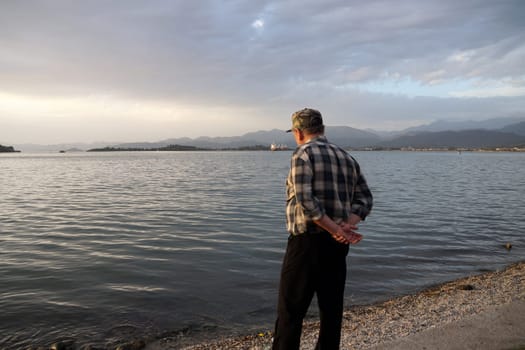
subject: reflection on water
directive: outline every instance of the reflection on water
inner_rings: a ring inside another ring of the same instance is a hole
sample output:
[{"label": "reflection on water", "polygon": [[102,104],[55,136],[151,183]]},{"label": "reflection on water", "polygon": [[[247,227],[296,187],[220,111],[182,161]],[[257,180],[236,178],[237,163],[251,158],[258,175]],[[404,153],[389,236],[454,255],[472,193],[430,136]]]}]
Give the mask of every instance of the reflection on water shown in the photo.
[{"label": "reflection on water", "polygon": [[[255,327],[269,328],[273,322],[278,276],[286,239],[284,228],[284,183],[289,163],[290,152],[137,152],[139,153],[21,154],[0,156],[0,200],[2,211],[0,222],[0,347],[24,347],[30,343],[45,344],[64,337],[76,338],[79,344],[105,345],[122,339],[191,329],[189,337],[200,337],[206,332],[243,332]],[[362,304],[417,290],[425,286],[488,269],[496,269],[525,257],[524,220],[525,154],[358,152],[357,157],[375,195],[374,212],[360,228],[366,238],[350,251],[347,304]],[[510,241],[514,247],[510,252],[502,247]]]}]

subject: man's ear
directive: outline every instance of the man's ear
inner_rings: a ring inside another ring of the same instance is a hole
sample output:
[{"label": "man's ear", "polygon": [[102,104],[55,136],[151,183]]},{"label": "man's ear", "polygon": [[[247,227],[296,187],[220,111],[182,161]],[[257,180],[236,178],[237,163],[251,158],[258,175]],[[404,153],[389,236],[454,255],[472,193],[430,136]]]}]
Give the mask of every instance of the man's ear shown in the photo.
[{"label": "man's ear", "polygon": [[298,128],[299,139],[300,141],[304,141],[305,139],[305,135],[303,131],[299,129]]}]

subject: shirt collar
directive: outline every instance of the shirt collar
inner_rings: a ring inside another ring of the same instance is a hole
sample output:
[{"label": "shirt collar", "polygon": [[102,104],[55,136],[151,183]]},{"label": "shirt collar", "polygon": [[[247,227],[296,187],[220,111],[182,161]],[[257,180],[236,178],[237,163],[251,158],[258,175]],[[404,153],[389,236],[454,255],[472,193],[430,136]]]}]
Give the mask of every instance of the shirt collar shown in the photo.
[{"label": "shirt collar", "polygon": [[327,139],[325,135],[320,135],[313,137],[304,143],[310,143],[318,141],[325,142],[327,142]]}]

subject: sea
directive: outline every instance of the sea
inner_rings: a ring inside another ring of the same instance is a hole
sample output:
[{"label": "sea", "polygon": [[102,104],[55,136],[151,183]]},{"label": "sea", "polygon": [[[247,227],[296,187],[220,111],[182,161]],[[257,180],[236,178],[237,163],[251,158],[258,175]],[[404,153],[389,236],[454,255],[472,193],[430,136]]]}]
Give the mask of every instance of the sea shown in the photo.
[{"label": "sea", "polygon": [[[226,335],[236,335],[271,330],[275,319],[279,273],[288,235],[285,230],[285,181],[289,168],[291,151],[198,151],[192,152],[97,152],[25,154],[0,154],[0,349],[20,349],[68,340],[79,346],[107,347],[132,339],[154,339],[167,336],[188,345]],[[496,270],[525,259],[525,153],[353,151],[374,195],[375,203],[372,214],[358,227],[365,239],[349,249],[345,306],[372,304],[458,278]],[[317,317],[315,299],[308,317]]]}]

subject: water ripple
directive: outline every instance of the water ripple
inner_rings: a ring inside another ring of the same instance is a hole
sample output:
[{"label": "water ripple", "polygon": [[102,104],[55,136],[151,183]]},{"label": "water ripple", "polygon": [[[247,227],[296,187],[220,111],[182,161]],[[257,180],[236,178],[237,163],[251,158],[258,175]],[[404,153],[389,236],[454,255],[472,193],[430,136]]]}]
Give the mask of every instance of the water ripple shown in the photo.
[{"label": "water ripple", "polygon": [[[284,215],[284,183],[289,164],[290,152],[134,152],[99,154],[31,155],[19,154],[0,157],[0,202],[3,212],[0,223],[0,348],[26,348],[30,343],[45,345],[65,335],[77,339],[78,343],[103,346],[124,337],[134,336],[207,325],[221,332],[263,326],[268,329],[273,322],[279,271],[286,242]],[[375,205],[372,215],[360,226],[365,240],[350,249],[346,303],[369,303],[454,278],[524,259],[525,195],[524,154],[363,152],[356,155],[375,195]],[[509,252],[502,247],[509,241],[516,247]]]}]

